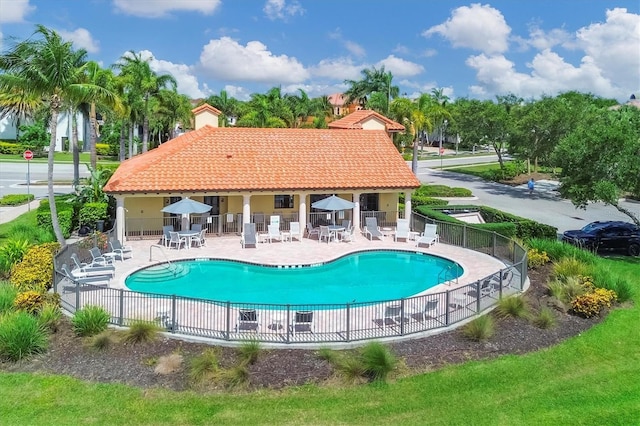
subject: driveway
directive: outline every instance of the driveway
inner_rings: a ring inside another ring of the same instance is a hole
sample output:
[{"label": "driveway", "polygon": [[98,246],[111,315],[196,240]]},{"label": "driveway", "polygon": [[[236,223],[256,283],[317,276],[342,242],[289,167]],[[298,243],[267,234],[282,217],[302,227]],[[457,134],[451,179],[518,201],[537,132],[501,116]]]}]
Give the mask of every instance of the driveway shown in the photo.
[{"label": "driveway", "polygon": [[[418,177],[424,184],[439,184],[470,189],[478,199],[473,201],[465,200],[450,201],[451,205],[470,204],[476,204],[485,205],[556,227],[560,233],[570,229],[578,229],[590,222],[598,220],[620,220],[629,222],[630,218],[611,206],[607,206],[602,203],[596,203],[588,205],[586,210],[576,208],[571,202],[560,197],[555,189],[559,183],[552,181],[543,181],[537,182],[534,196],[529,196],[526,185],[514,187],[493,182],[489,182],[474,176],[428,168],[424,163],[420,162],[418,169]],[[640,204],[622,201],[621,205],[640,216]]]}]

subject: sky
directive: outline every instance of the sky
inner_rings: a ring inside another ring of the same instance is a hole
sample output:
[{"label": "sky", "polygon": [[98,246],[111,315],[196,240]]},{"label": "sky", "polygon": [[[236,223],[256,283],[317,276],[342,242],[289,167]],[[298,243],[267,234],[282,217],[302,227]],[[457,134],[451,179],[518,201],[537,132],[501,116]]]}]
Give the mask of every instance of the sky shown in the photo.
[{"label": "sky", "polygon": [[88,58],[108,68],[129,51],[143,54],[157,73],[174,75],[178,83],[178,91],[195,99],[225,92],[239,100],[249,100],[252,93],[265,93],[273,87],[280,87],[283,93],[295,93],[302,88],[310,98],[343,92],[350,87],[344,80],[361,80],[363,69],[382,68],[391,72],[401,95],[413,98],[437,89],[450,98],[494,99],[498,95],[514,94],[525,99],[536,99],[573,90],[626,102],[632,93],[640,97],[640,0],[501,0],[482,3],[440,0],[20,0],[0,0],[0,48],[4,51],[16,40],[29,39],[38,23],[56,31],[65,39],[88,51]]}]

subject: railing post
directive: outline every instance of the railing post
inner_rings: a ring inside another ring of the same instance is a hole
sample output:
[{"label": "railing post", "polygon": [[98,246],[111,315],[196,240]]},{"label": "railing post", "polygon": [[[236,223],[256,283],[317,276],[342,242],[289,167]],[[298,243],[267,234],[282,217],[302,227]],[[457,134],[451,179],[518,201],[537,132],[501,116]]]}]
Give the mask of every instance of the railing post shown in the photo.
[{"label": "railing post", "polygon": [[123,320],[124,312],[124,291],[123,289],[119,289],[119,298],[118,296],[119,302],[118,323],[119,326],[122,326],[124,322]]},{"label": "railing post", "polygon": [[172,295],[172,305],[171,309],[172,311],[171,318],[171,322],[172,326],[171,329],[171,333],[175,333],[177,327],[176,326],[177,322],[176,321],[176,304],[177,300],[176,299],[176,294]]},{"label": "railing post", "polygon": [[76,311],[80,309],[80,286],[78,282],[74,280],[72,281],[75,285],[75,301]]},{"label": "railing post", "polygon": [[446,299],[445,308],[445,325],[448,326],[450,322],[450,289],[445,292]]},{"label": "railing post", "polygon": [[226,340],[230,340],[231,319],[231,302],[227,300],[226,305],[226,327],[225,338]]},{"label": "railing post", "polygon": [[346,341],[349,342],[350,340],[350,305],[348,302],[346,305]]},{"label": "railing post", "polygon": [[289,324],[291,324],[290,319],[290,306],[288,303],[286,306],[286,326],[285,324],[286,330],[286,343],[290,343],[290,335],[291,331],[289,327]]},{"label": "railing post", "polygon": [[493,232],[493,242],[492,253],[492,257],[496,258],[495,257],[496,250],[497,238],[497,234],[494,230]]},{"label": "railing post", "polygon": [[477,290],[476,299],[476,314],[478,314],[480,313],[481,293],[481,283],[479,279],[476,283],[476,292]]},{"label": "railing post", "polygon": [[404,322],[405,316],[405,300],[403,297],[400,301],[401,310],[400,325],[400,335],[404,335],[404,328],[405,320]]},{"label": "railing post", "polygon": [[504,280],[503,279],[504,273],[502,269],[499,272],[499,299],[502,299],[503,295],[503,284]]},{"label": "railing post", "polygon": [[467,227],[465,223],[463,226],[463,239],[462,246],[463,248],[467,248]]}]

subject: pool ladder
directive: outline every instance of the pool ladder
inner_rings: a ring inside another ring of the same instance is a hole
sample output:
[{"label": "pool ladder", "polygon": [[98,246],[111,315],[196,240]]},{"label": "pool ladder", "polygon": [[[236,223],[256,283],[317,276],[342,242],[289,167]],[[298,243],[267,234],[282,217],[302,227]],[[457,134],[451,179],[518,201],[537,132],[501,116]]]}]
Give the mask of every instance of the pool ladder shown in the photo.
[{"label": "pool ladder", "polygon": [[149,259],[150,263],[152,261],[152,257],[153,249],[154,247],[159,249],[167,263],[167,268],[175,274],[177,271],[176,265],[175,265],[170,261],[168,257],[164,251],[164,247],[158,244],[154,244],[150,246],[150,254]]},{"label": "pool ladder", "polygon": [[[448,276],[453,268],[455,267],[457,273],[459,265],[457,264],[452,264],[447,267],[443,268],[438,275],[438,279],[437,282],[439,283],[443,282],[447,284],[447,285],[451,285],[451,284],[453,280],[447,279]],[[458,275],[456,275],[455,279],[455,283],[457,286],[458,282]],[[444,280],[440,280],[443,276],[444,274]]]}]

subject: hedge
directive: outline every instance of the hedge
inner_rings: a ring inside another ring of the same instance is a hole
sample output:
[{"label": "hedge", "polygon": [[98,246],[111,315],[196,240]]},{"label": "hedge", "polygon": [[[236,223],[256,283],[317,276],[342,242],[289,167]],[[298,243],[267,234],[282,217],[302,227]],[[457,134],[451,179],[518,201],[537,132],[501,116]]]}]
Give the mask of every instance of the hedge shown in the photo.
[{"label": "hedge", "polygon": [[52,287],[53,277],[53,256],[59,249],[60,245],[57,243],[47,243],[31,247],[24,255],[22,261],[14,265],[11,272],[10,283],[21,292],[31,290],[43,293],[47,291]]},{"label": "hedge", "polygon": [[[62,233],[65,238],[69,238],[74,227],[73,218],[74,220],[74,205],[66,201],[67,198],[56,198],[56,207],[58,215],[58,219]],[[48,199],[43,199],[38,208],[36,214],[36,219],[38,226],[47,229],[53,229],[50,208]]]},{"label": "hedge", "polygon": [[17,155],[21,155],[24,151],[25,150],[22,145],[14,143],[4,142],[0,142],[0,154]]},{"label": "hedge", "polygon": [[79,215],[79,223],[82,225],[91,225],[95,224],[99,220],[106,220],[108,217],[107,211],[108,205],[107,203],[86,203],[80,208]]},{"label": "hedge", "polygon": [[31,201],[35,198],[33,194],[8,194],[0,198],[0,206],[15,206],[25,204]]}]

